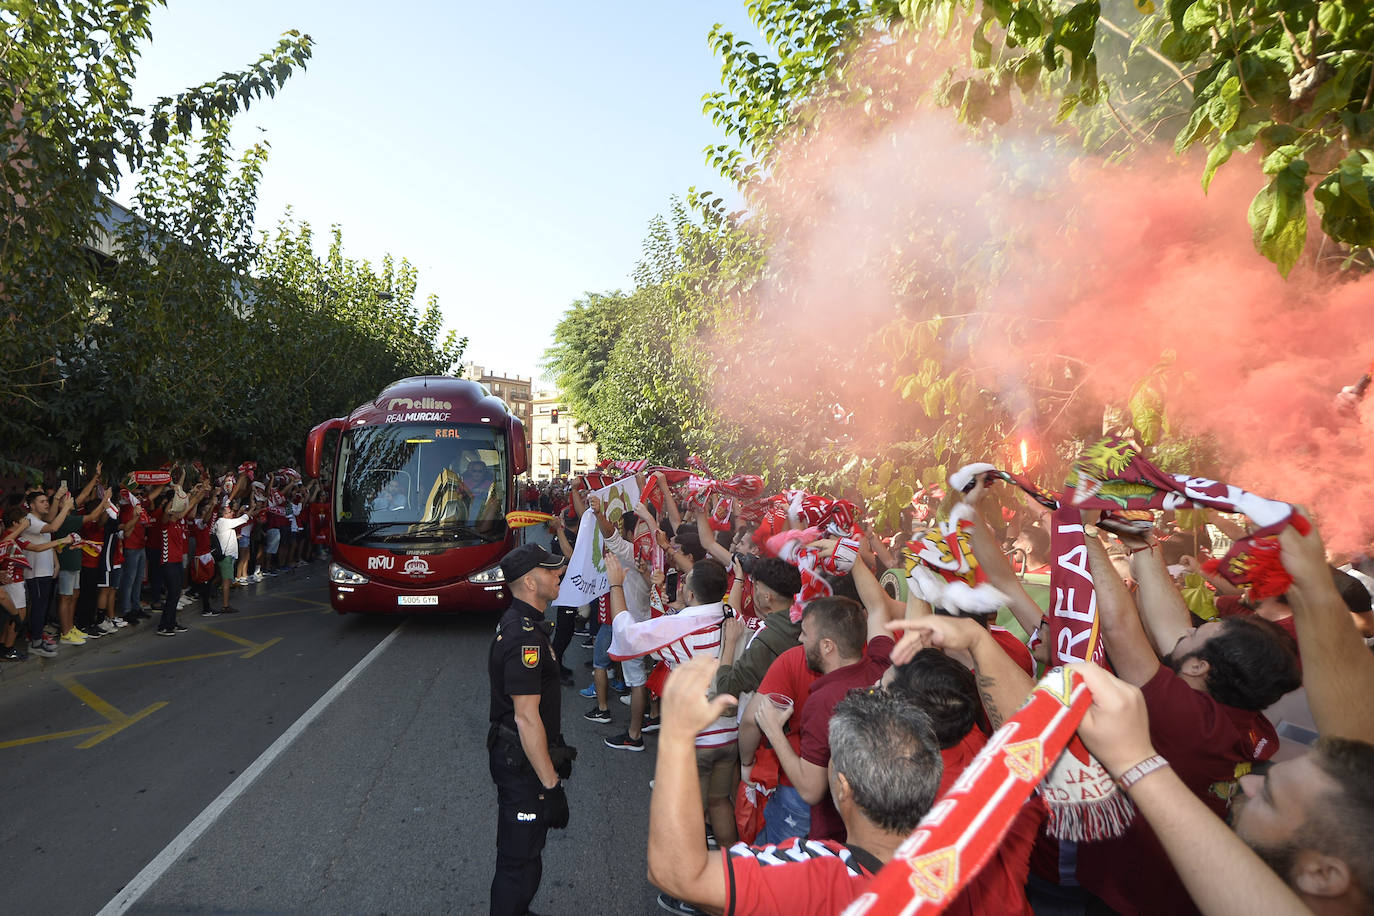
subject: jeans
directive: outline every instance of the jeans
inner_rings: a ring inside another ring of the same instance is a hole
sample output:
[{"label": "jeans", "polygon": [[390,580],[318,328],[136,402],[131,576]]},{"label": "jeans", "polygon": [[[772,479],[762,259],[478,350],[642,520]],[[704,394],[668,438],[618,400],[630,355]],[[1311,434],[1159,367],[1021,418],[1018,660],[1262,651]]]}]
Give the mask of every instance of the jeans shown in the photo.
[{"label": "jeans", "polygon": [[125,548],[123,565],[119,573],[116,606],[116,611],[119,616],[125,616],[131,611],[138,610],[142,592],[142,581],[146,567],[146,555],[143,548],[131,549]]},{"label": "jeans", "polygon": [[24,581],[25,599],[28,606],[28,622],[30,641],[41,640],[48,610],[52,602],[56,580],[55,576],[36,576]]},{"label": "jeans", "polygon": [[164,601],[158,628],[162,630],[173,629],[176,625],[177,606],[180,599],[182,590],[183,570],[180,562],[166,562],[161,565],[162,580],[165,592]]},{"label": "jeans", "polygon": [[764,811],[765,824],[754,841],[756,845],[778,844],[791,837],[804,837],[809,833],[811,813],[811,806],[805,802],[793,786],[780,786],[769,800]]}]

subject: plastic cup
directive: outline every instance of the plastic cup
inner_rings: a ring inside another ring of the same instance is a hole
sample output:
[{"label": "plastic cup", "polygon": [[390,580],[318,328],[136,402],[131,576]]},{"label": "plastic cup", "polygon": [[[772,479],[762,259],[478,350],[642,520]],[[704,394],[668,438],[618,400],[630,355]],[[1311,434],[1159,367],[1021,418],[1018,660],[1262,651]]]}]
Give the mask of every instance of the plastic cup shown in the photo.
[{"label": "plastic cup", "polygon": [[769,693],[765,696],[773,706],[781,712],[787,712],[793,709],[794,703],[793,699],[781,693]]}]

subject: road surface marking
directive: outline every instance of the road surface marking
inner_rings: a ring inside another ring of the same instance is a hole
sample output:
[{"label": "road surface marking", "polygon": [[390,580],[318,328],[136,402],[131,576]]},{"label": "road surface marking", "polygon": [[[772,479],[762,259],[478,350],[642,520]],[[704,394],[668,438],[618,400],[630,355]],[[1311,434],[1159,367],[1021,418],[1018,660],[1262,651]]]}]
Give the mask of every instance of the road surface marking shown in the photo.
[{"label": "road surface marking", "polygon": [[270,766],[339,695],[394,641],[407,621],[403,621],[318,700],[246,769],[112,899],[96,916],[121,916],[131,908]]}]

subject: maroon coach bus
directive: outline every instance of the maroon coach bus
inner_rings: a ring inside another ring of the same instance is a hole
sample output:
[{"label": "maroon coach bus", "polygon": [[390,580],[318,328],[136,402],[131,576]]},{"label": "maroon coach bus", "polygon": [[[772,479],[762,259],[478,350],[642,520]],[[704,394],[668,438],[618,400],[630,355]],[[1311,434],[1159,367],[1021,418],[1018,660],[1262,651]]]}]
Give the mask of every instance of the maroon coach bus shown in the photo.
[{"label": "maroon coach bus", "polygon": [[526,470],[525,432],[521,421],[479,383],[442,375],[401,379],[344,418],[330,419],[312,429],[306,443],[305,474],[318,478],[327,433],[338,432],[326,530],[332,557],[329,572],[332,606],[339,612],[401,613],[499,610],[508,600],[498,562],[517,542],[504,517],[515,504],[514,479]]}]

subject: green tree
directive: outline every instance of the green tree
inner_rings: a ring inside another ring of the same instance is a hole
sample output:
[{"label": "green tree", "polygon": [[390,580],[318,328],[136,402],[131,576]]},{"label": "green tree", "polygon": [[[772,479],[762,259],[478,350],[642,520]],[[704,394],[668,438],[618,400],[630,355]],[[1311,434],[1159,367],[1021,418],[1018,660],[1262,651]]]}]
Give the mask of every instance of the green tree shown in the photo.
[{"label": "green tree", "polygon": [[152,38],[148,21],[157,2],[113,2],[101,0],[11,0],[0,13],[0,208],[0,301],[4,305],[5,328],[0,337],[0,436],[13,445],[0,460],[10,470],[54,457],[61,440],[50,439],[57,398],[69,371],[59,354],[72,359],[110,307],[100,290],[102,265],[87,247],[96,226],[110,221],[106,195],[117,187],[123,170],[138,171],[163,154],[173,136],[186,137],[199,125],[211,130],[265,95],[272,95],[311,55],[311,39],[292,31],[248,68],[158,100],[147,109],[134,106],[130,88],[140,48]]}]

